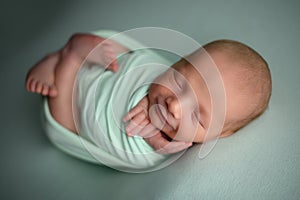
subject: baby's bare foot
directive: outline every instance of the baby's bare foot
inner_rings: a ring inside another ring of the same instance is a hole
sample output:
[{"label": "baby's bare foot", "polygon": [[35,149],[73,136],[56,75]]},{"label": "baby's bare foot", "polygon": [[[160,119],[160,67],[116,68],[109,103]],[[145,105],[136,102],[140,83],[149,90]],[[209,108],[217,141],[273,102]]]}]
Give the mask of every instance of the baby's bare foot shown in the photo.
[{"label": "baby's bare foot", "polygon": [[96,46],[87,57],[87,61],[95,64],[99,64],[104,66],[106,68],[115,72],[116,71],[118,70],[118,67],[115,53],[111,42],[107,40],[105,40],[105,41]]},{"label": "baby's bare foot", "polygon": [[33,67],[31,69],[28,73],[26,80],[26,87],[27,91],[32,92],[38,93],[42,95],[47,96],[54,97],[58,95],[58,92],[56,87],[54,84],[55,78],[54,74],[55,72],[55,68],[59,59],[59,53],[55,53],[48,56],[47,56],[39,62]]}]

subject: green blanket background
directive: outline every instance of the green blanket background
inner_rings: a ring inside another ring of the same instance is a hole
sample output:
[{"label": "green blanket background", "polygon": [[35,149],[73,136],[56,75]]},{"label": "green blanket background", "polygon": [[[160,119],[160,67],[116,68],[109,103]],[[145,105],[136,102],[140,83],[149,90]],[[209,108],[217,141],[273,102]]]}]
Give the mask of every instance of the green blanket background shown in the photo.
[{"label": "green blanket background", "polygon": [[[300,2],[295,0],[281,1],[262,0],[244,1],[235,0],[221,1],[181,1],[177,0],[155,1],[144,1],[136,0],[122,1],[113,0],[109,1],[80,2],[70,1],[32,1],[0,2],[1,50],[0,86],[1,90],[1,131],[0,150],[1,155],[0,176],[0,199],[7,199],[216,199],[300,199],[300,136],[299,113],[300,91],[299,66]],[[24,88],[24,81],[28,69],[44,55],[61,47],[73,33],[105,29],[121,31],[143,26],[156,26],[174,29],[190,36],[202,44],[215,39],[225,38],[239,40],[251,46],[263,55],[270,65],[273,81],[273,92],[268,110],[263,116],[231,137],[219,141],[209,156],[202,160],[197,159],[200,146],[195,146],[174,164],[162,170],[146,174],[127,174],[105,167],[85,162],[62,153],[49,142],[42,128],[40,112],[42,99],[37,95],[27,93]]]}]

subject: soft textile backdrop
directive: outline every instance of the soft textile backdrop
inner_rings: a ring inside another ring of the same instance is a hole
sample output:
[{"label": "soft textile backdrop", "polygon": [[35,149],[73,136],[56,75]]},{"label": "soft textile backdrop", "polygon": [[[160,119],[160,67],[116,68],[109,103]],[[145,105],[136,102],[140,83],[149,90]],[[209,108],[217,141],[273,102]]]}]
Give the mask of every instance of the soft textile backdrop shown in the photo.
[{"label": "soft textile backdrop", "polygon": [[[300,97],[299,87],[300,83],[299,50],[300,42],[299,1],[266,1],[256,0],[243,2],[238,0],[216,1],[182,1],[178,0],[160,1],[120,1],[112,0],[92,2],[58,1],[0,2],[1,66],[0,76],[1,98],[1,124],[2,134],[0,148],[1,158],[0,199],[180,199],[299,199],[300,161],[299,107]],[[74,32],[86,32],[99,29],[111,29],[119,31],[145,26],[156,26],[174,29],[190,36],[202,44],[215,39],[225,38],[239,40],[253,47],[264,56],[270,66],[273,79],[273,92],[271,102],[267,111],[261,118],[231,137],[220,140],[209,156],[202,160],[196,158],[200,146],[193,148],[177,162],[163,170],[147,174],[127,174],[81,161],[67,155],[52,146],[44,134],[40,121],[40,106],[41,98],[37,95],[27,94],[24,89],[24,81],[27,70],[39,59],[47,53],[59,49]]]}]

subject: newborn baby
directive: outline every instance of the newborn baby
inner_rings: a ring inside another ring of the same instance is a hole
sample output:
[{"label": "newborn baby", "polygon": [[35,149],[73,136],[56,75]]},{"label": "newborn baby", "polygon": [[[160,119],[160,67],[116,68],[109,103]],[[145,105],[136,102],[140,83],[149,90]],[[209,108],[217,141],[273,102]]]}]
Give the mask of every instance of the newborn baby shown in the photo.
[{"label": "newborn baby", "polygon": [[[127,46],[113,40],[107,40],[103,37],[90,34],[77,34],[72,36],[66,45],[60,50],[45,57],[30,70],[26,79],[26,87],[28,91],[39,93],[48,97],[47,101],[51,115],[58,124],[73,133],[94,144],[102,154],[107,154],[106,158],[101,157],[100,162],[115,168],[124,165],[126,169],[133,167],[146,169],[163,162],[170,158],[170,154],[179,152],[189,147],[194,143],[200,143],[204,142],[212,117],[212,109],[210,93],[205,81],[196,68],[205,68],[207,64],[206,59],[208,53],[218,68],[223,81],[226,97],[226,116],[222,132],[208,139],[219,136],[224,137],[232,134],[258,116],[265,110],[268,104],[271,92],[271,77],[267,64],[259,54],[249,47],[237,41],[225,40],[219,40],[207,44],[193,53],[181,59],[166,70],[150,73],[157,76],[149,87],[135,98],[135,102],[131,102],[126,111],[123,120],[124,129],[118,124],[120,131],[128,133],[121,136],[110,128],[109,122],[102,123],[101,127],[97,128],[99,121],[105,121],[109,114],[98,114],[102,117],[91,117],[93,110],[98,109],[97,104],[110,105],[105,103],[111,94],[106,94],[105,89],[109,85],[99,86],[99,77],[103,75],[103,82],[111,82],[112,86],[122,78],[118,73],[131,65],[142,56],[166,64],[164,59],[147,51],[132,51]],[[94,106],[89,97],[96,91],[99,98]],[[134,157],[128,156],[128,152],[135,148],[138,149]],[[110,164],[112,159],[122,160],[121,164]],[[143,154],[140,163],[134,158],[139,154]],[[113,72],[106,71],[98,65],[105,66]],[[75,108],[73,91],[79,94],[75,95]],[[106,143],[101,140],[109,140],[111,144]],[[126,159],[134,165],[127,165]],[[122,148],[122,153],[115,149]],[[126,82],[121,84],[129,84],[130,79]],[[107,97],[101,99],[101,94]],[[102,132],[108,132],[101,137]],[[142,149],[147,148],[146,154]],[[196,63],[196,67],[189,62]],[[146,143],[151,148],[146,147]]]}]

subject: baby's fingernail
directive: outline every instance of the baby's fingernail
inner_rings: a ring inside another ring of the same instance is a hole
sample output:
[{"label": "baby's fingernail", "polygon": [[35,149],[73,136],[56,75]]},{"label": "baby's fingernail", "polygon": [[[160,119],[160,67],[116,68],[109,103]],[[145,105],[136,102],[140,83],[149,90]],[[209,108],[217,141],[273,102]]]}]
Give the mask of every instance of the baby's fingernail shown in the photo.
[{"label": "baby's fingernail", "polygon": [[122,122],[127,122],[129,120],[127,116],[126,116],[125,117],[124,116],[122,120],[124,121]]}]

